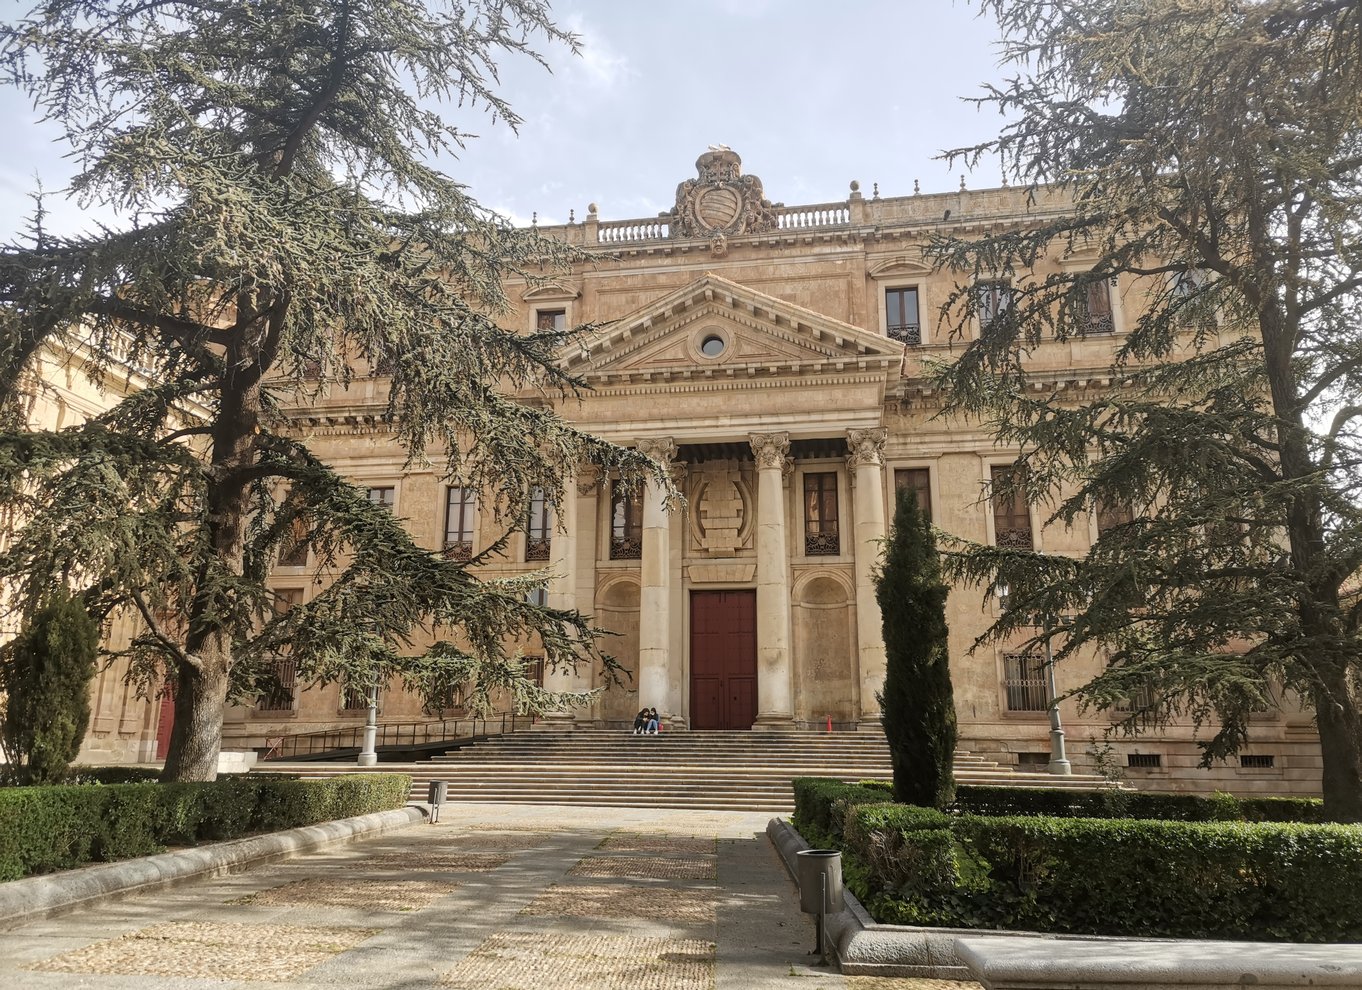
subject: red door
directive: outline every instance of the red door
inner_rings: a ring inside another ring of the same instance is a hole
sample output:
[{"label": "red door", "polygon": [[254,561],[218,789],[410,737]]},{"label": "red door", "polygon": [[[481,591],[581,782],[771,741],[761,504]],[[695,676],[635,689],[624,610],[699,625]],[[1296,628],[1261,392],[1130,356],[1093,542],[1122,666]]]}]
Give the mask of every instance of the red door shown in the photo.
[{"label": "red door", "polygon": [[167,684],[161,698],[159,717],[156,735],[156,759],[164,759],[167,755],[174,723],[174,700],[170,684]]},{"label": "red door", "polygon": [[756,718],[756,666],[755,591],[696,591],[691,596],[691,720],[693,729],[749,729]]}]

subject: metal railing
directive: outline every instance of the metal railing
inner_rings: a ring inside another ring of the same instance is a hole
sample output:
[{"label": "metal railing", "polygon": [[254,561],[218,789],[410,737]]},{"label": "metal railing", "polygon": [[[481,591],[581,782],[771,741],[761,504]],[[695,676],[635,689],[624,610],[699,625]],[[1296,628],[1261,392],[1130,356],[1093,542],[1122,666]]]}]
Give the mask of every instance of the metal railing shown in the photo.
[{"label": "metal railing", "polygon": [[[381,723],[377,726],[376,747],[400,747],[483,738],[505,734],[529,727],[534,723],[534,716],[511,713],[495,713],[486,718],[461,718]],[[284,736],[273,742],[263,759],[285,760],[335,751],[360,748],[366,726],[357,724],[312,732]]]}]

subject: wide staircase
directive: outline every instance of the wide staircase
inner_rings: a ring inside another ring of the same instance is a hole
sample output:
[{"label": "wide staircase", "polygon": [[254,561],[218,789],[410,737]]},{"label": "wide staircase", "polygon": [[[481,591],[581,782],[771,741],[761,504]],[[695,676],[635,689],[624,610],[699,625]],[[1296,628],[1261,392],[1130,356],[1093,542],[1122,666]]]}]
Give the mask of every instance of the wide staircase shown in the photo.
[{"label": "wide staircase", "polygon": [[[793,810],[792,777],[823,776],[852,781],[869,778],[889,779],[891,770],[887,743],[877,732],[833,732],[667,731],[642,737],[625,730],[535,731],[512,732],[421,763],[382,763],[377,770],[410,773],[413,778],[412,800],[425,801],[431,780],[447,781],[449,801],[766,811],[785,814]],[[1101,787],[1103,779],[1094,775],[1055,776],[1017,771],[966,753],[957,753],[955,765],[957,783],[1076,787]],[[267,769],[320,777],[359,770],[351,764],[270,764]]]}]

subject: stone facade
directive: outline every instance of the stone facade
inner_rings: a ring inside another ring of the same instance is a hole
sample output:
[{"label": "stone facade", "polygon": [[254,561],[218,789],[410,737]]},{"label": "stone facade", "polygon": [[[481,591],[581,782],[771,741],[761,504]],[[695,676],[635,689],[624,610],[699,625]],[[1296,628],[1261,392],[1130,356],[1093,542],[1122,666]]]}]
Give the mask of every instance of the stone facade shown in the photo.
[{"label": "stone facade", "polygon": [[[978,541],[1022,540],[1048,552],[1083,554],[1096,536],[1097,519],[1069,528],[1044,525],[1034,509],[999,514],[986,495],[992,472],[1011,461],[978,423],[938,417],[939,401],[923,372],[924,362],[960,352],[937,315],[958,277],[932,271],[922,253],[930,237],[946,229],[961,235],[1031,223],[1066,209],[1063,201],[1007,188],[883,199],[853,190],[845,201],[796,207],[771,202],[733,152],[720,147],[700,156],[696,176],[678,185],[675,209],[654,219],[604,221],[593,203],[583,221],[543,231],[591,252],[594,261],[546,284],[509,286],[518,326],[599,324],[602,329],[564,351],[561,364],[591,387],[582,397],[560,400],[557,412],[583,428],[640,450],[672,469],[687,502],[671,510],[651,485],[632,503],[617,498],[609,478],[584,470],[546,540],[516,535],[489,574],[552,567],[551,603],[576,606],[619,635],[607,645],[633,677],[627,688],[607,687],[590,708],[558,722],[621,726],[642,706],[657,706],[674,729],[730,726],[766,730],[878,730],[876,694],[886,663],[872,579],[897,483],[916,487],[941,530]],[[299,427],[316,453],[390,504],[427,548],[477,553],[498,535],[475,503],[452,505],[447,482],[430,470],[404,470],[404,452],[382,428],[383,378],[360,378],[347,390],[335,388],[298,416]],[[969,649],[998,606],[961,587],[950,596],[951,655],[962,748],[1009,765],[1045,765],[1049,728],[1034,659],[1004,648]],[[1313,793],[1319,785],[1318,748],[1308,714],[1290,710],[1261,717],[1244,765],[1200,770],[1190,725],[1136,738],[1112,737],[1109,757],[1127,777],[1154,788]],[[1037,390],[1078,399],[1110,390],[1109,361],[1126,321],[1143,305],[1138,284],[1115,283],[1088,336],[1036,348],[1029,359]],[[224,748],[263,746],[269,737],[360,723],[365,711],[339,687],[298,686],[290,704],[237,709],[229,714]],[[1075,769],[1090,770],[1111,721],[1064,702],[1062,710]],[[303,562],[276,569],[273,586],[301,600],[315,593],[315,576]],[[383,695],[383,720],[420,720],[421,702],[395,689]],[[1087,679],[1101,660],[1091,656],[1066,661],[1057,672],[1061,692]],[[603,687],[598,673],[549,675],[553,689]],[[1065,256],[1044,264],[1080,268],[1085,258]]]},{"label": "stone facade", "polygon": [[[90,380],[86,366],[91,356],[80,347],[73,351],[50,347],[37,353],[31,379],[22,389],[28,397],[24,415],[29,427],[36,430],[56,430],[81,423],[111,408],[117,401],[148,384],[136,367],[121,361],[118,353],[102,355],[111,364],[99,387]],[[154,759],[160,699],[147,699],[127,680],[127,661],[119,660],[100,668],[91,685],[91,719],[76,762],[93,764],[138,762]],[[116,616],[104,630],[105,643],[115,647],[125,646],[136,632],[136,624],[127,615]],[[0,523],[0,541],[11,531],[19,520],[6,517]],[[0,629],[0,635],[8,639],[18,631],[17,626]]]}]

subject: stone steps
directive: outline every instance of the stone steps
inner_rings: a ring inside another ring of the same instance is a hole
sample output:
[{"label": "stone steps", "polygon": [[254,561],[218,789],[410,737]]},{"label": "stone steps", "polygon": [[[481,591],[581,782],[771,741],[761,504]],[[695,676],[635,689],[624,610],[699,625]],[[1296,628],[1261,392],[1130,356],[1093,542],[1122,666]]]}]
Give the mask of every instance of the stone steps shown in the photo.
[{"label": "stone steps", "polygon": [[[412,774],[412,800],[425,801],[432,779],[447,782],[449,801],[766,811],[787,815],[793,808],[792,777],[825,776],[849,781],[890,778],[891,766],[886,742],[872,733],[665,732],[644,737],[625,730],[578,730],[554,732],[541,730],[496,737],[422,763],[382,763],[377,770]],[[955,759],[958,783],[1025,786],[1100,787],[1102,778],[1086,775],[1064,778],[1018,772],[965,752]],[[269,769],[315,777],[362,771],[353,765],[313,763],[292,764],[271,763]]]}]

